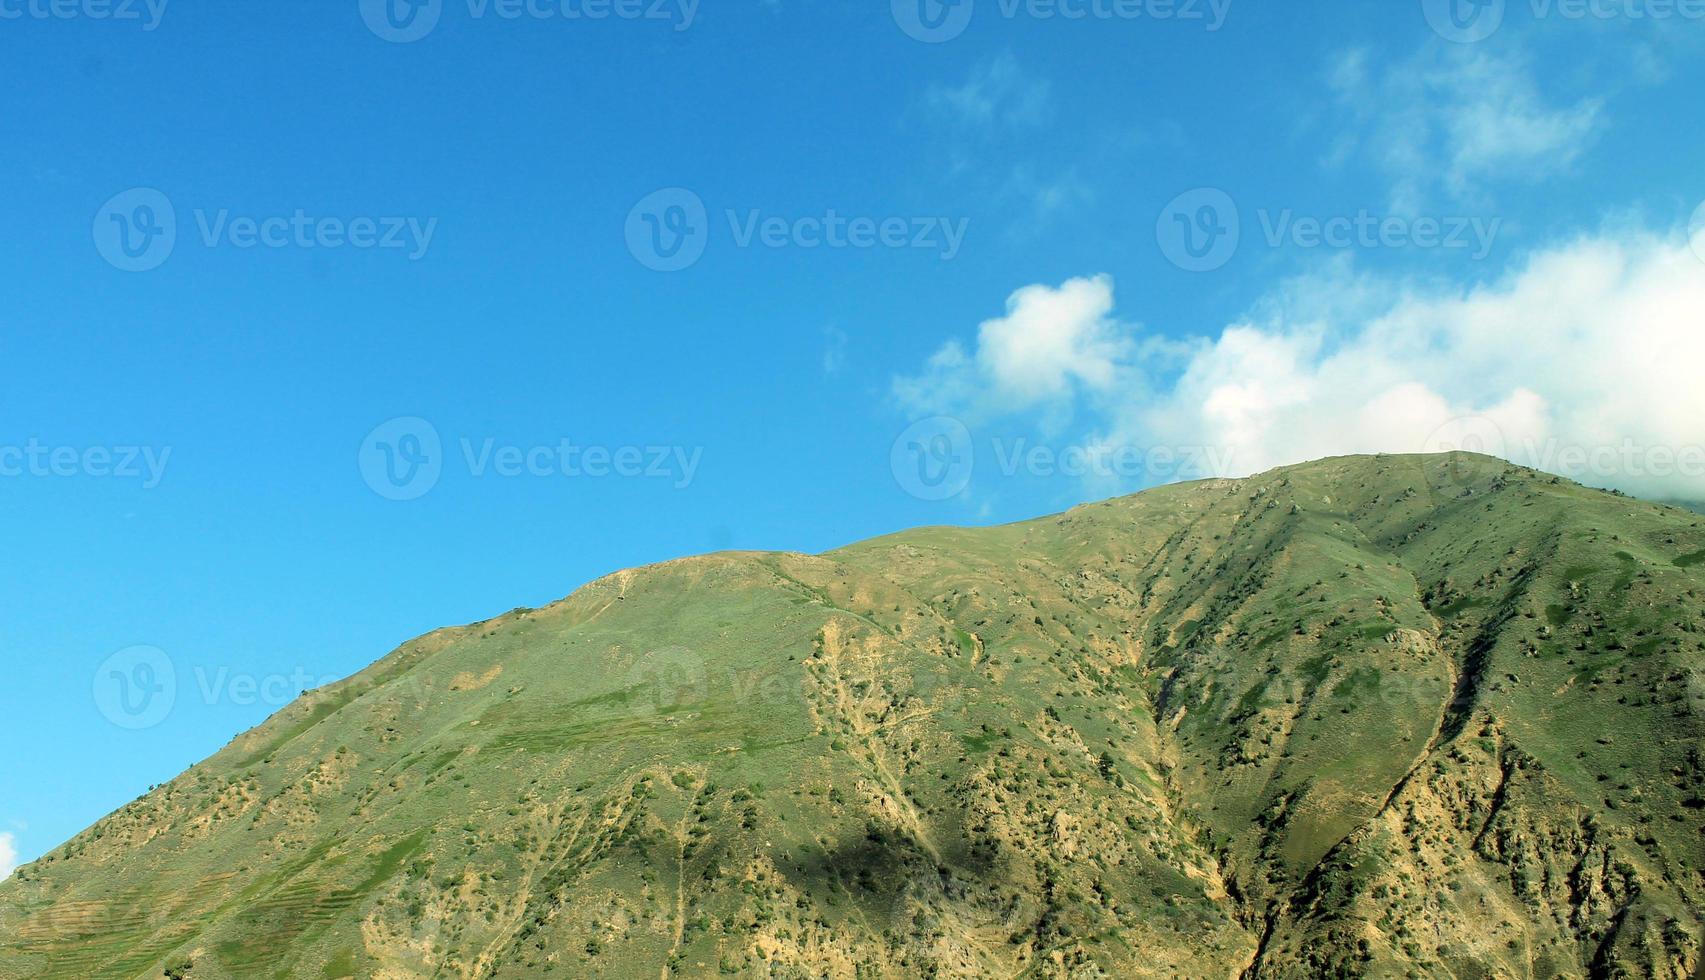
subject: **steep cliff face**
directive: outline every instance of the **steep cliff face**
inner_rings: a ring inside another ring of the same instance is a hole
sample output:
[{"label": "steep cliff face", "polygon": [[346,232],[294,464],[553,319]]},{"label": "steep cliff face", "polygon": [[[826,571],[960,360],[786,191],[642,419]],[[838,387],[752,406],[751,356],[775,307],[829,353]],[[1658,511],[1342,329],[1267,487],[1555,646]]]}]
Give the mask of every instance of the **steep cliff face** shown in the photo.
[{"label": "steep cliff face", "polygon": [[1008,528],[910,531],[820,556],[728,553],[615,574],[554,605],[420,638],[345,683],[316,692],[0,886],[0,977],[159,976],[187,965],[189,977],[779,976],[1312,977],[1326,975],[1493,977],[1700,976],[1705,896],[1705,534],[1698,515],[1605,494],[1482,457],[1335,459],[1249,478],[1168,487]]}]

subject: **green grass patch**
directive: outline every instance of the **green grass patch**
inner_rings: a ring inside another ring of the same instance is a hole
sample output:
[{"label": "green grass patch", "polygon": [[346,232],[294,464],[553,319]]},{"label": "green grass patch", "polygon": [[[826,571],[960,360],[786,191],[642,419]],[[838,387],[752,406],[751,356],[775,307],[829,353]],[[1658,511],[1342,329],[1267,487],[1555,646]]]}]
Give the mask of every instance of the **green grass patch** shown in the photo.
[{"label": "green grass patch", "polygon": [[1331,655],[1322,653],[1303,661],[1298,667],[1298,673],[1313,686],[1317,686],[1323,683],[1330,674]]},{"label": "green grass patch", "polygon": [[962,654],[969,656],[975,655],[976,649],[976,641],[972,634],[964,630],[960,629],[954,632],[955,638],[958,646]]},{"label": "green grass patch", "polygon": [[1378,670],[1372,667],[1362,666],[1351,671],[1334,688],[1331,695],[1334,700],[1352,705],[1359,703],[1361,695],[1377,696],[1381,688],[1381,676]]},{"label": "green grass patch", "polygon": [[1472,596],[1463,596],[1434,608],[1434,613],[1438,616],[1444,618],[1454,618],[1470,609],[1487,605],[1486,600]]}]

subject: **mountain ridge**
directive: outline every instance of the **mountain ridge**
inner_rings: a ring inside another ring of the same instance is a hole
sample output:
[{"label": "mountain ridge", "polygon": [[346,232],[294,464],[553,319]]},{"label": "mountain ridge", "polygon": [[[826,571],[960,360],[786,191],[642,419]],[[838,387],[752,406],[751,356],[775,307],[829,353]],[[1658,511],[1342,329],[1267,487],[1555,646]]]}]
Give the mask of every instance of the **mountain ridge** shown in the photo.
[{"label": "mountain ridge", "polygon": [[1705,904],[1704,655],[1698,514],[1600,492],[1487,457],[1338,457],[1240,479],[1177,484],[996,528],[915,528],[822,553],[722,552],[614,572],[549,605],[425,633],[345,681],[315,691],[0,885],[0,976],[152,976],[189,963],[189,977],[598,975],[934,976],[1697,975]]}]

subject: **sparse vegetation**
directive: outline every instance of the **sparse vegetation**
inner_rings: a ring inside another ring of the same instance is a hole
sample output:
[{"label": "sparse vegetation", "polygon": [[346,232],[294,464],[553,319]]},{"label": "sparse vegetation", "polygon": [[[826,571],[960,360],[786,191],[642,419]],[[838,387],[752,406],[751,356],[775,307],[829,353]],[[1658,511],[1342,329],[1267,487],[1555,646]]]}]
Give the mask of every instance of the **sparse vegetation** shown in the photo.
[{"label": "sparse vegetation", "polygon": [[29,977],[914,976],[1696,976],[1705,932],[1705,536],[1695,516],[1590,490],[1487,458],[1342,458],[1257,476],[1168,487],[1005,528],[916,530],[819,556],[733,554],[679,561],[609,576],[557,604],[419,638],[345,684],[321,689],[0,885],[0,980]]}]

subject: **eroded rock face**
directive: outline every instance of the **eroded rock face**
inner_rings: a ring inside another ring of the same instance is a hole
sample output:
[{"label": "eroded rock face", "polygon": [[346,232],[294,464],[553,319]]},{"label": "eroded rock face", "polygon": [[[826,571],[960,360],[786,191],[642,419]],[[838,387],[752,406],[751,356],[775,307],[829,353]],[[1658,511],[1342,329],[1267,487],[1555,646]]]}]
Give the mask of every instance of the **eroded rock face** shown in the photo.
[{"label": "eroded rock face", "polygon": [[1063,977],[1582,976],[1699,977],[1705,901],[1705,567],[1676,559],[1705,551],[1698,516],[1599,493],[1485,458],[1343,458],[1236,480],[1174,486],[1007,528],[914,531],[820,556],[730,553],[616,573],[551,606],[421,637],[349,681],[316,692],[0,886],[0,977],[485,976]]}]

